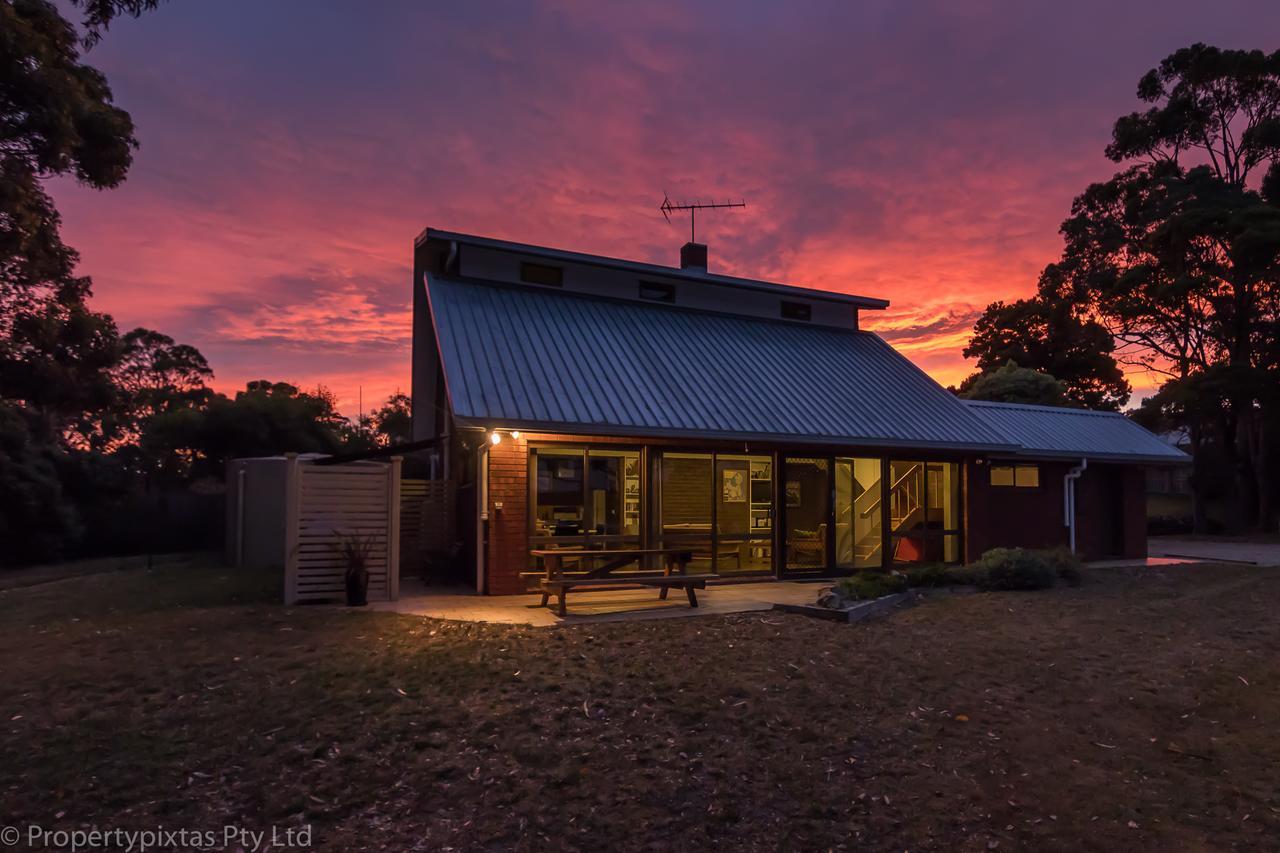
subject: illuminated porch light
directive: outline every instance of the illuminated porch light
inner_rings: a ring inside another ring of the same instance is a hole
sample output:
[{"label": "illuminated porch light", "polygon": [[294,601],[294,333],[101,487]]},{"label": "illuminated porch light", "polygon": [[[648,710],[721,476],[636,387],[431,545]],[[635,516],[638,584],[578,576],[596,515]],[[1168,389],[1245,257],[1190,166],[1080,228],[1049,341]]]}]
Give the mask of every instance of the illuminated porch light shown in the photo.
[{"label": "illuminated porch light", "polygon": [[490,443],[496,446],[501,442],[502,438],[500,434],[496,429],[490,433],[489,439]]},{"label": "illuminated porch light", "polygon": [[519,440],[521,433],[517,430],[511,431],[511,437],[515,440]]}]

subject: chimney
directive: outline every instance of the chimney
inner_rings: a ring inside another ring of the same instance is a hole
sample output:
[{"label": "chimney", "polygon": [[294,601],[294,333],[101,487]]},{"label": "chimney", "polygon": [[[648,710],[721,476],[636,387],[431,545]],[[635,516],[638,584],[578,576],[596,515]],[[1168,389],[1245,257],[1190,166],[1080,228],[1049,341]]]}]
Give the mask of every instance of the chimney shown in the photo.
[{"label": "chimney", "polygon": [[693,242],[688,242],[681,247],[680,254],[680,266],[682,270],[688,270],[707,273],[708,250],[707,245]]}]

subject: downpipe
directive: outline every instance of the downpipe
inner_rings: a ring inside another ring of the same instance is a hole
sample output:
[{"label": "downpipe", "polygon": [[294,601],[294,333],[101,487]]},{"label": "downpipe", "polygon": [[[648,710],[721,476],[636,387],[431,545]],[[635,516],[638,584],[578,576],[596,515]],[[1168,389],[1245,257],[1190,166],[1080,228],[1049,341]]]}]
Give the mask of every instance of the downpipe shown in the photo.
[{"label": "downpipe", "polygon": [[1076,482],[1085,471],[1088,464],[1087,459],[1082,458],[1079,465],[1074,467],[1063,478],[1064,498],[1064,525],[1068,528],[1069,536],[1069,549],[1072,554],[1076,554],[1076,525],[1075,488]]},{"label": "downpipe", "polygon": [[487,564],[486,544],[489,519],[489,447],[482,434],[480,449],[477,459],[477,493],[479,504],[477,515],[476,544],[476,588],[478,593],[483,593]]}]

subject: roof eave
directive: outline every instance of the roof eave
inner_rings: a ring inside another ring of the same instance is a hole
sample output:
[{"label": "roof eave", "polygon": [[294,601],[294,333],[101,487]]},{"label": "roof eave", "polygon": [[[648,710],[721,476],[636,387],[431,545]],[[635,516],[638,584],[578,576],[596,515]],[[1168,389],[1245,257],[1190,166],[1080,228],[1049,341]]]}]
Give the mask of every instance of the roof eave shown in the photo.
[{"label": "roof eave", "polygon": [[1183,465],[1192,463],[1191,457],[1183,452],[1180,456],[1129,454],[1103,454],[1092,452],[1045,451],[1024,448],[1008,455],[1012,459],[1023,460],[1076,461],[1087,458],[1088,462],[1154,465]]},{"label": "roof eave", "polygon": [[519,419],[468,417],[454,413],[455,424],[462,428],[510,430],[604,437],[651,438],[754,442],[803,446],[844,446],[852,448],[878,448],[911,450],[950,451],[983,454],[1018,452],[1015,445],[982,443],[948,443],[840,436],[780,434],[677,429],[658,427],[560,422],[542,422]]}]

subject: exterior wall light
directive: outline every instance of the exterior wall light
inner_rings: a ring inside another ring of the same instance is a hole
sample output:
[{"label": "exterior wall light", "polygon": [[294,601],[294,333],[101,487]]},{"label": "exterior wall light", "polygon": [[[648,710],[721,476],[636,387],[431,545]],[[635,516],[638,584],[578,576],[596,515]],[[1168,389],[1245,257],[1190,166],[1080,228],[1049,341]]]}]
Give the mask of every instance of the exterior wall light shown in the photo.
[{"label": "exterior wall light", "polygon": [[495,430],[490,434],[489,439],[492,444],[496,446],[501,442],[502,438],[498,431]]},{"label": "exterior wall light", "polygon": [[513,430],[511,433],[512,438],[515,440],[519,440],[521,433],[517,430]]}]

